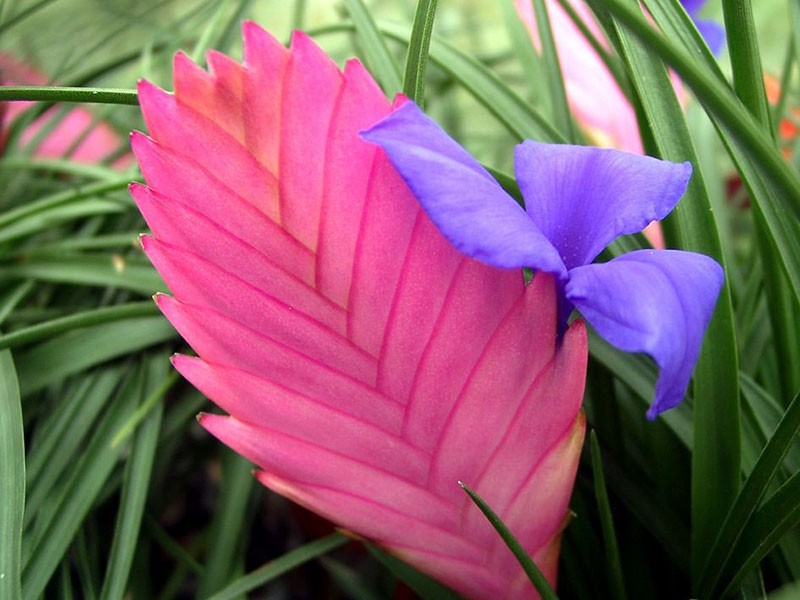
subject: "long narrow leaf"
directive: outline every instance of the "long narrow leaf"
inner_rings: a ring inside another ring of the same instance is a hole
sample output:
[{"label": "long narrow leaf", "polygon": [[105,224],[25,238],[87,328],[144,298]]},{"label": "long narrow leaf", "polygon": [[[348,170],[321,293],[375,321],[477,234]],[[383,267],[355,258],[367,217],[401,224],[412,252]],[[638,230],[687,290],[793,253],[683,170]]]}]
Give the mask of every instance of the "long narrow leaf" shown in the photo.
[{"label": "long narrow leaf", "polygon": [[345,5],[355,26],[365,53],[366,63],[388,97],[392,98],[404,88],[399,67],[387,47],[383,36],[379,30],[362,0],[346,0]]},{"label": "long narrow leaf", "polygon": [[205,598],[223,588],[225,583],[234,579],[242,545],[242,537],[247,537],[247,524],[243,518],[247,513],[247,504],[256,481],[252,474],[252,463],[230,451],[224,450],[224,457],[222,461],[222,479],[220,485],[219,501],[211,525],[205,563],[206,568],[200,580],[198,591],[199,596]]},{"label": "long narrow leaf", "polygon": [[[158,405],[149,415],[137,433],[127,465],[123,485],[122,494],[113,541],[107,564],[107,570],[100,596],[101,600],[112,600],[124,596],[139,535],[142,517],[150,485],[150,479],[158,441],[162,416],[162,405]],[[157,355],[159,363],[164,364],[163,356]]]},{"label": "long narrow leaf", "polygon": [[680,75],[683,81],[689,85],[706,108],[748,152],[750,158],[774,184],[781,193],[782,205],[800,216],[800,177],[786,163],[771,143],[771,136],[765,133],[741,104],[717,78],[709,75],[706,69],[694,61],[681,46],[657,32],[648,22],[639,10],[630,5],[627,0],[596,0],[611,11],[617,19]]},{"label": "long narrow leaf", "polygon": [[18,330],[13,333],[0,336],[0,349],[8,348],[33,343],[74,329],[137,317],[148,316],[155,316],[158,312],[154,304],[148,301],[133,303],[123,304],[76,313]]},{"label": "long narrow leaf", "polygon": [[134,319],[92,326],[66,333],[35,346],[19,354],[20,366],[19,370],[20,386],[23,396],[39,390],[64,377],[132,352],[175,338],[174,330],[160,317],[141,317]]},{"label": "long narrow leaf", "polygon": [[798,394],[790,405],[761,454],[753,470],[743,486],[728,514],[709,554],[704,568],[699,579],[698,587],[701,597],[710,597],[715,595],[711,592],[720,585],[720,577],[724,570],[725,563],[731,555],[745,527],[767,491],[769,486],[779,469],[784,459],[793,445],[800,430],[800,394]]},{"label": "long narrow leaf", "polygon": [[235,581],[209,598],[208,600],[232,600],[273,580],[304,563],[330,552],[348,542],[348,538],[340,533],[335,533],[295,549],[251,572]]},{"label": "long narrow leaf", "polygon": [[438,0],[418,0],[410,38],[403,82],[404,94],[422,106],[424,102],[425,75],[433,26]]},{"label": "long narrow leaf", "polygon": [[485,516],[515,556],[537,591],[544,600],[557,600],[558,598],[541,571],[512,533],[489,506],[463,482],[459,482],[459,484]]},{"label": "long narrow leaf", "polygon": [[547,7],[544,0],[532,0],[542,51],[542,59],[546,70],[548,87],[551,98],[551,107],[554,124],[567,139],[574,142],[574,127],[569,109],[563,76],[559,62],[559,58],[554,39]]},{"label": "long narrow leaf", "polygon": [[608,576],[613,597],[619,600],[623,600],[627,597],[615,530],[603,470],[602,459],[596,434],[593,429],[590,434],[590,449],[596,501],[598,510],[600,514]]},{"label": "long narrow leaf", "polygon": [[23,424],[20,397],[14,364],[10,351],[1,351],[0,356],[0,529],[2,536],[0,547],[0,597],[15,600],[21,597],[21,547],[24,507],[25,509],[25,454]]},{"label": "long narrow leaf", "polygon": [[[725,284],[706,335],[706,340],[694,374],[694,450],[692,456],[692,546],[693,568],[697,573],[701,568],[701,562],[712,545],[725,514],[733,502],[739,487],[741,463],[739,404],[737,355],[729,284]],[[665,68],[626,29],[619,29],[618,34],[658,150],[662,157],[677,161],[690,160],[695,168],[686,196],[664,223],[665,235],[678,243],[679,247],[705,253],[724,263],[720,242],[689,131]]]},{"label": "long narrow leaf", "polygon": [[800,473],[796,473],[758,509],[742,532],[740,540],[728,562],[728,567],[720,579],[727,584],[720,597],[728,596],[740,586],[743,579],[779,542],[783,536],[800,524]]}]

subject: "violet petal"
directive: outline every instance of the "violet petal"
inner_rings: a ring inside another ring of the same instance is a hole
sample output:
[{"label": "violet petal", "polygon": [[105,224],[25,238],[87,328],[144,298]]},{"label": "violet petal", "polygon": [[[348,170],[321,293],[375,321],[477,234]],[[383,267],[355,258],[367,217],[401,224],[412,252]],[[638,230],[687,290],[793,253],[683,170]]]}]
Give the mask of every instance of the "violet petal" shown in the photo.
[{"label": "violet petal", "polygon": [[563,278],[566,270],[554,247],[520,207],[476,160],[412,102],[408,102],[361,135],[365,139],[380,145],[438,228],[458,250],[489,265],[504,268],[528,267],[553,273]]},{"label": "violet petal", "polygon": [[515,173],[526,203],[526,209],[532,220],[557,249],[568,269],[588,264],[617,236],[641,231],[650,221],[662,219],[672,210],[685,190],[692,170],[689,162],[680,164],[608,149],[580,146],[546,144],[528,140],[515,148]]},{"label": "violet petal", "polygon": [[650,419],[681,402],[699,354],[705,329],[711,317],[724,277],[722,269],[713,259],[701,254],[672,250],[642,250],[620,256],[607,263],[589,265],[572,269],[565,293],[585,318],[608,342],[626,352],[644,352],[650,355],[661,368],[655,391],[655,398],[647,414]]}]

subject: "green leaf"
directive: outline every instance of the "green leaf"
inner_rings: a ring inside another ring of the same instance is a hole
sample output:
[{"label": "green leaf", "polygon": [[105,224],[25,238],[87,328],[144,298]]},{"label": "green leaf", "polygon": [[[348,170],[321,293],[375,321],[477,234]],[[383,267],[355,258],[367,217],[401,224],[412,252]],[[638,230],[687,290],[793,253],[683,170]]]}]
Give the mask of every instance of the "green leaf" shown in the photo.
[{"label": "green leaf", "polygon": [[254,487],[253,466],[251,462],[227,449],[220,449],[223,453],[222,466],[222,478],[220,483],[219,498],[210,527],[205,560],[206,568],[199,582],[198,596],[205,598],[222,589],[225,583],[234,579],[243,546],[243,538],[246,540],[249,527],[244,518],[247,513],[247,505]]},{"label": "green leaf", "polygon": [[459,481],[459,484],[485,516],[517,559],[528,577],[543,600],[557,600],[557,596],[543,574],[535,563],[526,552],[520,543],[490,507],[476,494],[463,483]]},{"label": "green leaf", "polygon": [[77,254],[58,256],[45,256],[35,255],[20,263],[3,266],[0,272],[0,281],[7,279],[32,279],[49,282],[82,285],[107,286],[134,291],[147,296],[159,291],[166,292],[166,286],[148,261],[138,256],[132,257],[124,257],[120,254],[111,253],[107,254]]},{"label": "green leaf", "polygon": [[[543,115],[511,89],[501,79],[485,66],[446,42],[434,36],[431,42],[429,57],[431,61],[448,74],[478,100],[510,132],[519,139],[533,139],[564,144],[567,140],[555,129]],[[381,30],[394,39],[403,42],[407,39],[407,28],[388,23],[381,25]]]},{"label": "green leaf", "polygon": [[602,459],[596,434],[593,429],[590,433],[590,442],[592,469],[594,480],[595,497],[600,518],[603,537],[608,575],[612,596],[618,600],[625,600],[626,596],[624,580],[614,524],[603,471]]},{"label": "green leaf", "polygon": [[673,40],[661,34],[650,25],[641,12],[626,0],[595,0],[611,11],[621,24],[639,38],[652,51],[677,72],[685,83],[690,86],[707,111],[746,152],[748,158],[779,191],[781,206],[790,210],[795,216],[800,215],[800,176],[789,167],[772,143],[771,134],[765,133],[763,128],[747,111],[727,86],[692,57],[686,50]]},{"label": "green leaf", "polygon": [[0,349],[22,346],[80,328],[144,316],[154,316],[158,314],[158,309],[152,301],[144,301],[135,303],[121,304],[75,313],[18,330],[10,334],[0,335]]},{"label": "green leaf", "polygon": [[800,524],[800,473],[796,473],[768,499],[764,503],[752,517],[743,531],[740,540],[730,558],[725,572],[721,578],[727,585],[722,592],[722,597],[730,595],[740,586],[743,579],[780,541],[782,537]]},{"label": "green leaf", "polygon": [[345,0],[345,6],[352,20],[364,51],[367,65],[371,74],[377,79],[388,98],[392,98],[404,88],[399,67],[387,47],[383,36],[379,30],[362,0]]},{"label": "green leaf", "polygon": [[725,569],[726,562],[730,557],[742,533],[762,499],[767,492],[768,488],[793,444],[800,429],[800,394],[798,394],[790,405],[761,454],[755,466],[743,486],[728,514],[710,551],[698,581],[699,597],[713,597],[716,589],[722,584],[720,578]]},{"label": "green leaf", "polygon": [[109,405],[109,411],[96,429],[90,442],[84,447],[79,460],[70,467],[68,480],[50,500],[52,507],[46,514],[37,516],[35,536],[30,541],[30,547],[26,554],[28,558],[23,568],[23,598],[33,600],[40,597],[79,529],[82,522],[102,492],[107,480],[118,461],[122,448],[114,449],[110,446],[113,434],[133,411],[141,396],[144,376],[143,369],[137,369],[136,373],[130,377],[114,402]]},{"label": "green leaf", "polygon": [[[101,600],[106,599],[111,600],[124,597],[141,527],[141,521],[151,482],[151,476],[161,424],[163,407],[160,403],[152,410],[137,432],[127,463],[123,480],[122,493],[112,545],[107,564],[107,570],[100,596]],[[151,371],[164,369],[162,364],[166,362],[166,357],[159,355],[151,359]]]},{"label": "green leaf", "polygon": [[424,103],[425,71],[426,70],[433,25],[437,6],[437,0],[418,0],[410,38],[403,82],[403,93],[422,107]]},{"label": "green leaf", "polygon": [[550,103],[555,126],[569,142],[575,143],[575,130],[567,99],[564,82],[546,5],[544,0],[532,0],[534,12],[540,40],[542,57],[547,77],[547,86],[550,93]]},{"label": "green leaf", "polygon": [[233,600],[242,595],[273,580],[304,563],[319,557],[347,543],[350,539],[339,533],[335,533],[295,549],[243,576],[213,595],[207,600]]},{"label": "green leaf", "polygon": [[68,332],[18,354],[20,387],[23,396],[42,389],[52,383],[90,367],[177,337],[176,333],[162,316],[127,319],[123,321],[102,324]]},{"label": "green leaf", "polygon": [[27,483],[28,497],[26,505],[25,528],[36,518],[40,508],[54,493],[54,487],[59,478],[68,471],[68,465],[77,463],[80,454],[87,444],[100,413],[113,398],[123,371],[118,366],[98,370],[65,387],[57,397],[58,410],[50,410],[33,431],[33,444],[27,456]]},{"label": "green leaf", "polygon": [[407,585],[423,600],[460,600],[460,596],[455,592],[441,583],[412,567],[406,563],[371,544],[366,544],[368,551],[374,557],[393,574]]},{"label": "green leaf", "polygon": [[10,351],[1,351],[0,356],[0,531],[2,531],[2,543],[0,543],[0,597],[16,600],[22,597],[21,584],[21,553],[23,522],[25,506],[25,455],[23,422],[19,389],[13,360]]},{"label": "green leaf", "polygon": [[117,89],[72,87],[45,86],[0,86],[0,101],[34,101],[96,103],[138,106],[138,101],[136,90]]},{"label": "green leaf", "polygon": [[[699,573],[704,558],[712,545],[722,521],[738,492],[741,473],[741,454],[737,352],[729,284],[725,282],[694,373],[694,446],[692,456],[692,550],[694,572]],[[695,169],[684,198],[662,225],[669,246],[675,246],[709,255],[724,265],[724,259],[712,211],[689,130],[665,68],[628,30],[617,28],[618,36],[655,143],[661,157],[675,161],[690,161]]]},{"label": "green leaf", "polygon": [[733,74],[734,87],[736,94],[758,122],[769,127],[769,131],[775,132],[770,123],[770,114],[764,84],[764,79],[752,10],[751,0],[723,0],[722,4],[727,37],[734,42],[728,46]]}]

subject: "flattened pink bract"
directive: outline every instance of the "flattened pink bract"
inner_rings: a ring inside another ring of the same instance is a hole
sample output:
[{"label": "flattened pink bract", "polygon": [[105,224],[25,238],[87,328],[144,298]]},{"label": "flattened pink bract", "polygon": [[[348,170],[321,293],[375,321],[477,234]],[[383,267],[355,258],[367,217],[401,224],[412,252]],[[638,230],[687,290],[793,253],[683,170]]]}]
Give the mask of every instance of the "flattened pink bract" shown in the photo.
[{"label": "flattened pink bract", "polygon": [[558,549],[585,428],[581,405],[587,357],[585,326],[577,321],[557,346],[555,288],[551,277],[542,274],[526,287],[521,272],[493,269],[456,252],[436,229],[381,151],[357,136],[392,108],[359,61],[349,61],[342,73],[306,35],[297,32],[288,51],[255,24],[244,25],[245,59],[243,65],[211,53],[208,74],[179,53],[175,60],[175,95],[142,81],[138,91],[150,137],[134,132],[131,143],[149,187],[133,184],[131,191],[153,234],[142,246],[175,295],[156,298],[161,310],[200,356],[175,356],[174,367],[231,416],[204,415],[200,422],[214,435],[259,466],[258,480],[273,490],[375,542],[472,598],[529,598],[534,592],[515,559],[456,482],[462,479],[495,509],[555,583]]}]

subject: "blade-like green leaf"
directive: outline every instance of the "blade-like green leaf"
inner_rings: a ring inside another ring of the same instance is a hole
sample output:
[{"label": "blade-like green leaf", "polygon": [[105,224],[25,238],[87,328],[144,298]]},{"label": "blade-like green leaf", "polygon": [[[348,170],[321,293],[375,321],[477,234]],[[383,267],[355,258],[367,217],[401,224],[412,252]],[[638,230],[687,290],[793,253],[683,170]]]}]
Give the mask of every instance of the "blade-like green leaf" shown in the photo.
[{"label": "blade-like green leaf", "polygon": [[[161,403],[152,410],[137,432],[127,464],[123,482],[121,502],[119,506],[116,526],[100,598],[111,600],[124,597],[141,527],[141,521],[150,485],[150,479],[158,441],[163,410]],[[158,363],[165,363],[165,357],[157,355]]]},{"label": "blade-like green leaf", "polygon": [[590,433],[590,444],[592,468],[596,501],[601,523],[609,582],[613,597],[619,600],[623,600],[627,597],[614,524],[603,471],[602,459],[596,434],[593,429]]},{"label": "blade-like green leaf", "polygon": [[235,581],[209,598],[208,600],[232,600],[273,580],[302,564],[325,554],[347,543],[350,539],[340,533],[335,533],[295,549],[251,572]]},{"label": "blade-like green leaf", "polygon": [[0,349],[24,345],[39,341],[69,331],[85,327],[123,320],[130,318],[157,315],[158,311],[154,303],[150,301],[115,305],[72,314],[68,316],[41,323],[16,331],[12,334],[0,335]]},{"label": "blade-like green leaf", "polygon": [[364,51],[367,65],[371,73],[379,82],[387,97],[392,98],[404,88],[399,67],[390,52],[383,37],[362,0],[345,0],[345,6],[354,24]]},{"label": "blade-like green leaf", "polygon": [[205,564],[206,568],[200,580],[198,591],[199,597],[208,597],[224,587],[225,583],[235,578],[238,560],[241,558],[242,538],[247,538],[248,526],[243,517],[247,514],[247,505],[254,487],[253,467],[252,463],[227,449],[220,449],[224,454],[222,461],[222,476],[219,499],[210,528]]},{"label": "blade-like green leaf", "polygon": [[800,473],[796,473],[758,509],[742,532],[739,542],[729,558],[728,565],[721,578],[725,584],[721,597],[729,596],[740,586],[743,579],[779,542],[783,536],[800,524]]},{"label": "blade-like green leaf", "polygon": [[136,90],[97,88],[67,87],[49,86],[1,86],[0,91],[0,101],[24,101],[69,102],[95,103],[137,106],[138,102]]},{"label": "blade-like green leaf", "polygon": [[460,596],[449,588],[424,574],[397,558],[385,552],[372,544],[365,544],[370,553],[374,557],[395,576],[409,587],[423,600],[460,600]]},{"label": "blade-like green leaf", "polygon": [[83,285],[108,286],[131,290],[149,296],[158,291],[166,291],[166,287],[150,263],[138,256],[127,258],[118,254],[90,255],[79,254],[62,256],[33,256],[21,263],[4,266],[0,274],[0,281],[7,279],[32,279],[57,283],[65,283]]},{"label": "blade-like green leaf", "polygon": [[403,81],[403,93],[419,105],[423,107],[424,99],[425,75],[433,26],[438,0],[418,0],[412,29],[408,44],[408,52]]},{"label": "blade-like green leaf", "polygon": [[684,82],[690,86],[706,109],[747,152],[748,157],[772,183],[780,193],[781,205],[793,212],[795,216],[800,215],[800,176],[792,170],[772,144],[771,134],[765,132],[727,87],[714,76],[699,62],[694,61],[687,51],[676,42],[660,33],[651,26],[639,9],[633,6],[626,0],[595,0],[611,11],[620,22],[679,74]]},{"label": "blade-like green leaf", "polygon": [[30,542],[30,547],[26,555],[28,559],[23,568],[23,598],[33,600],[41,595],[87,514],[97,499],[117,462],[122,449],[112,449],[111,444],[113,434],[133,411],[142,394],[143,374],[140,368],[128,379],[126,385],[112,404],[101,425],[97,427],[91,440],[84,448],[79,460],[71,467],[70,476],[55,497],[51,498],[52,508],[47,514],[37,517],[36,528],[37,534]]},{"label": "blade-like green leaf", "polygon": [[550,93],[550,103],[554,124],[567,140],[574,143],[575,139],[573,122],[569,107],[562,73],[550,23],[547,6],[543,0],[532,0],[535,17],[541,45],[542,58],[547,76],[547,86]]},{"label": "blade-like green leaf", "polygon": [[[726,513],[732,504],[739,487],[741,468],[740,428],[737,353],[729,286],[726,282],[720,295],[694,375],[694,447],[692,457],[692,544],[693,570],[698,573]],[[663,158],[675,161],[690,161],[695,169],[685,196],[673,212],[662,224],[668,244],[710,255],[724,265],[724,259],[716,227],[697,158],[682,111],[665,68],[629,31],[619,27],[617,32],[649,125],[657,150]]]},{"label": "blade-like green leaf", "polygon": [[800,431],[800,394],[798,394],[790,405],[761,454],[753,470],[745,482],[733,505],[728,513],[706,561],[698,582],[699,597],[711,597],[715,595],[713,591],[722,584],[720,578],[725,569],[725,564],[731,555],[745,527],[758,506]]},{"label": "blade-like green leaf", "polygon": [[162,316],[136,318],[84,328],[63,334],[39,345],[34,346],[18,355],[20,387],[23,396],[42,389],[53,382],[87,368],[174,338],[178,335]]},{"label": "blade-like green leaf", "polygon": [[476,494],[462,482],[457,482],[464,490],[489,521],[515,556],[537,591],[544,600],[557,600],[557,596],[544,576],[535,563],[525,551],[519,542],[491,508]]},{"label": "blade-like green leaf", "polygon": [[22,597],[21,584],[21,551],[23,520],[25,505],[25,453],[23,423],[20,396],[14,364],[10,351],[0,351],[0,531],[2,531],[2,543],[0,543],[0,597],[15,600]]},{"label": "blade-like green leaf", "polygon": [[64,389],[58,399],[59,409],[51,411],[34,430],[33,443],[27,458],[27,481],[28,497],[26,505],[25,526],[35,519],[39,509],[53,494],[54,485],[67,470],[68,465],[77,463],[81,450],[87,445],[99,414],[113,398],[123,372],[120,368],[116,367],[101,369],[82,378]]}]

